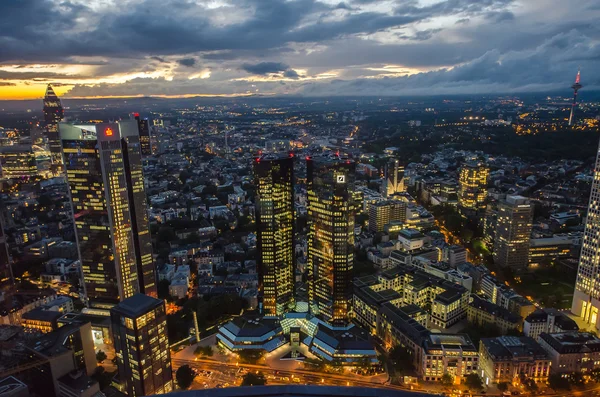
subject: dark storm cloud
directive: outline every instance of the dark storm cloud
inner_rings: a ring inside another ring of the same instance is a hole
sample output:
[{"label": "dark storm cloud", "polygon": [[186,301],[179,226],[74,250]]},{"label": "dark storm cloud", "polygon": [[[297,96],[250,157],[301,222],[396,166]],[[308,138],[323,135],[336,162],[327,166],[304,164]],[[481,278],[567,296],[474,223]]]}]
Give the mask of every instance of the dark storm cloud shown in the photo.
[{"label": "dark storm cloud", "polygon": [[296,79],[300,78],[300,75],[294,70],[291,69],[284,71],[283,76],[287,78]]},{"label": "dark storm cloud", "polygon": [[[213,23],[202,4],[185,0],[145,0],[114,13],[101,14],[87,7],[66,2],[59,3],[47,0],[0,1],[0,26],[4,27],[0,40],[0,60],[40,60],[62,59],[72,56],[106,56],[129,57],[138,54],[159,56],[225,50],[256,50],[282,47],[291,42],[321,42],[355,34],[368,34],[394,27],[399,27],[441,15],[464,14],[475,14],[484,10],[500,9],[512,0],[450,0],[421,8],[413,1],[398,6],[393,14],[386,12],[349,12],[343,18],[322,19],[332,12],[348,10],[349,4],[327,5],[316,0],[236,0],[236,7],[248,11],[246,20],[224,25],[217,25]],[[83,21],[94,20],[91,24],[82,23],[81,29],[73,29],[74,21]]]},{"label": "dark storm cloud", "polygon": [[7,82],[0,81],[0,87],[5,86],[16,86],[16,84],[15,83]]},{"label": "dark storm cloud", "polygon": [[250,64],[246,63],[241,66],[241,69],[249,73],[259,75],[265,75],[273,73],[277,73],[285,71],[290,67],[284,63],[274,62],[262,62],[257,64]]},{"label": "dark storm cloud", "polygon": [[188,67],[193,67],[196,63],[196,59],[194,58],[185,58],[177,60],[178,64]]},{"label": "dark storm cloud", "polygon": [[[503,53],[497,50],[492,50],[468,63],[454,68],[417,74],[405,77],[373,79],[336,80],[326,84],[306,84],[301,91],[306,95],[366,95],[373,92],[383,95],[413,95],[463,93],[482,93],[540,91],[551,89],[567,88],[574,78],[578,66],[581,65],[584,82],[588,89],[600,88],[600,76],[595,73],[600,57],[600,44],[574,31],[558,34],[531,51],[518,51]],[[577,55],[581,52],[586,55]]]}]

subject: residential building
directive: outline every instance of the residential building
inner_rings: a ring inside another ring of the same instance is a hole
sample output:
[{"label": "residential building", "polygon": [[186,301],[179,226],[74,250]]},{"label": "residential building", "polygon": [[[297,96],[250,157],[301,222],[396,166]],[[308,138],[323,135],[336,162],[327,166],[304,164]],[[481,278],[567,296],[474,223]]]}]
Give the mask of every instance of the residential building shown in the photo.
[{"label": "residential building", "polygon": [[393,222],[404,222],[406,219],[406,213],[407,203],[399,200],[387,200],[385,201],[379,201],[374,203],[370,203],[368,208],[369,214],[369,230],[376,233],[383,232],[385,231],[385,227]]},{"label": "residential building", "polygon": [[498,204],[498,213],[495,237],[495,242],[493,255],[495,264],[504,267],[509,267],[519,269],[523,269],[527,267],[529,263],[529,257],[530,237],[532,228],[533,210],[533,206],[527,198],[520,196],[507,196],[506,200],[502,201]]}]

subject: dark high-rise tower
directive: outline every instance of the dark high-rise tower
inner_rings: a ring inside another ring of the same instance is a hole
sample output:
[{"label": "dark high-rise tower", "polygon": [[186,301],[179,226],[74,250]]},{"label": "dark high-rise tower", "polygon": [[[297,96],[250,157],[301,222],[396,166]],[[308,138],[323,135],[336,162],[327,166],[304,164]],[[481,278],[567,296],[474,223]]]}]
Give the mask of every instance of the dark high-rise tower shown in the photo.
[{"label": "dark high-rise tower", "polygon": [[355,162],[335,155],[307,160],[308,219],[309,225],[308,248],[309,304],[314,315],[334,327],[343,327],[348,325],[352,317],[352,312],[354,249],[354,230],[356,206],[354,200]]},{"label": "dark high-rise tower", "polygon": [[111,326],[121,385],[128,396],[145,396],[168,393],[173,390],[173,384],[169,342],[167,335],[167,327],[164,301],[141,294],[135,294],[111,309]]},{"label": "dark high-rise tower", "polygon": [[578,90],[582,88],[583,88],[583,86],[580,82],[580,69],[577,74],[575,82],[571,87],[574,91],[574,96],[571,110],[569,120],[569,126],[572,126],[574,122],[574,113],[577,106],[577,102]]},{"label": "dark high-rise tower", "polygon": [[62,160],[61,149],[61,144],[58,127],[58,123],[64,118],[64,110],[60,100],[53,90],[52,86],[49,83],[43,100],[43,110],[46,127],[46,131],[48,139],[49,149],[51,153],[53,164],[61,164]]},{"label": "dark high-rise tower", "polygon": [[65,168],[69,185],[86,294],[89,306],[103,309],[107,309],[138,292],[153,296],[157,295],[156,279],[147,211],[147,201],[144,188],[140,147],[137,124],[134,119],[120,122],[88,125],[77,125],[60,123],[60,133],[62,141]]},{"label": "dark high-rise tower", "polygon": [[258,266],[259,282],[259,290],[263,313],[273,315],[281,315],[295,307],[295,262],[294,239],[295,231],[293,178],[294,158],[290,156],[269,154],[256,159],[254,163],[255,186],[257,187],[256,209],[257,231],[257,246],[259,254]]},{"label": "dark high-rise tower", "polygon": [[153,153],[151,151],[150,132],[150,124],[148,118],[140,118],[140,113],[133,113],[133,118],[138,122],[139,137],[141,153],[143,157],[149,156]]}]

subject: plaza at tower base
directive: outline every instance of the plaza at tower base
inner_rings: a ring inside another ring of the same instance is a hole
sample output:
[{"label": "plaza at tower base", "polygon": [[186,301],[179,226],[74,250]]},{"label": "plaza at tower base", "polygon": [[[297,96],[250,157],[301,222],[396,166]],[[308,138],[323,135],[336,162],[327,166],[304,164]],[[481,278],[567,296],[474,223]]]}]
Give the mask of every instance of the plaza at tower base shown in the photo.
[{"label": "plaza at tower base", "polygon": [[363,363],[367,360],[374,364],[378,363],[377,354],[367,331],[353,324],[342,327],[334,327],[308,313],[289,312],[280,317],[270,316],[246,316],[238,317],[220,326],[217,335],[218,344],[232,352],[238,352],[242,350],[263,350],[268,354],[283,346],[290,346],[293,352],[303,347],[315,356],[327,362],[338,362],[344,365],[353,365],[359,363]]}]

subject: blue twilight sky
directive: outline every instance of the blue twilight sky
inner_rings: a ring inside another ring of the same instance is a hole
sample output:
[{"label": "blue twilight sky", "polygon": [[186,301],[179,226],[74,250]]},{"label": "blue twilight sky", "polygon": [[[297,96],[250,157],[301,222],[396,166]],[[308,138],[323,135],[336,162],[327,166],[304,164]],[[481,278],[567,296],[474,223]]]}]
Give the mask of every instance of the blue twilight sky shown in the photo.
[{"label": "blue twilight sky", "polygon": [[100,96],[220,94],[225,95],[268,94],[317,95],[406,95],[544,91],[568,87],[574,79],[578,67],[582,67],[582,81],[589,89],[600,86],[600,0],[226,0],[0,0],[0,99],[41,97],[47,82],[56,83],[59,94],[75,97]]}]

